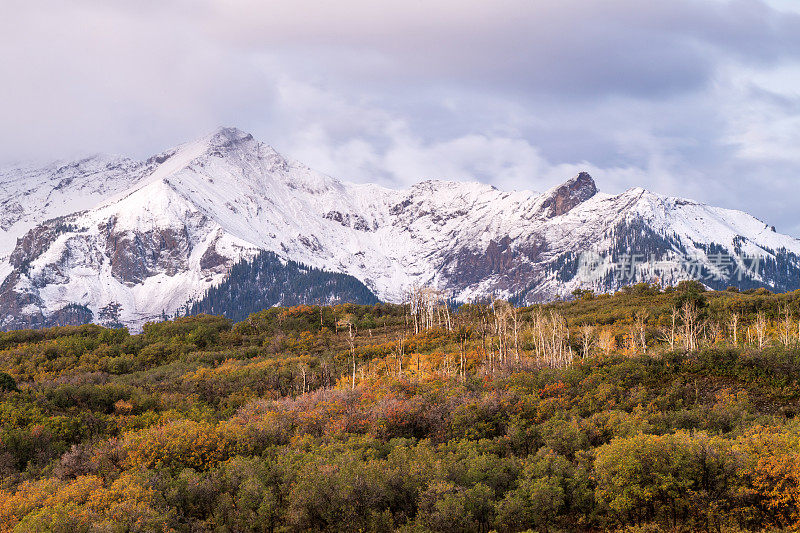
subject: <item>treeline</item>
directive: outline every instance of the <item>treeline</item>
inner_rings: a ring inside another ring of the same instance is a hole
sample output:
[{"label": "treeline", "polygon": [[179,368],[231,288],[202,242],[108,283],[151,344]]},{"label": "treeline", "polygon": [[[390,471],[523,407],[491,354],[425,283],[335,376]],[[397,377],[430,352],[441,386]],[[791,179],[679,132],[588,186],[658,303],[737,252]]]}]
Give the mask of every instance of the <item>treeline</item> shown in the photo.
[{"label": "treeline", "polygon": [[0,333],[0,530],[5,531],[571,531],[758,531],[800,527],[800,424],[797,419],[800,391],[799,293],[704,291],[698,284],[686,283],[667,290],[642,284],[609,296],[580,292],[573,300],[522,309],[498,300],[452,308],[437,291],[417,290],[407,305],[356,305],[277,307],[255,313],[239,322],[207,314],[148,324],[140,335],[93,325]]}]

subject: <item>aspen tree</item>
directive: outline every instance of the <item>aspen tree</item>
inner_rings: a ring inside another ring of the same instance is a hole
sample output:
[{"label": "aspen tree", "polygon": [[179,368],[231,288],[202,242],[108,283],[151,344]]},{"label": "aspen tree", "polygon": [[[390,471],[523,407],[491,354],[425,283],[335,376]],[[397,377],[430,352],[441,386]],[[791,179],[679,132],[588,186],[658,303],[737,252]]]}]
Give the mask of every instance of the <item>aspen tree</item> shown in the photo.
[{"label": "aspen tree", "polygon": [[758,343],[759,350],[763,349],[765,343],[767,323],[766,317],[764,311],[759,311],[757,314],[755,323],[754,325]]},{"label": "aspen tree", "polygon": [[740,316],[738,312],[734,312],[730,315],[728,323],[729,327],[732,333],[734,346],[738,346],[738,325]]},{"label": "aspen tree", "polygon": [[673,306],[671,313],[671,324],[669,340],[670,344],[670,350],[674,351],[675,347],[676,333],[676,328],[677,320],[679,316],[679,312],[677,307]]},{"label": "aspen tree", "polygon": [[681,306],[681,319],[683,323],[684,347],[687,351],[695,351],[697,348],[697,340],[699,325],[699,311],[695,303],[689,300],[688,300]]},{"label": "aspen tree", "polygon": [[647,352],[647,318],[646,314],[642,313],[638,313],[636,322],[637,326],[637,331],[639,340],[643,354]]},{"label": "aspen tree", "polygon": [[611,331],[607,329],[603,329],[599,336],[599,344],[604,353],[607,355],[614,351],[616,348],[616,340],[615,336]]},{"label": "aspen tree", "polygon": [[594,342],[594,326],[587,324],[583,324],[579,329],[579,338],[581,343],[582,351],[582,357],[585,359],[588,355],[591,348]]},{"label": "aspen tree", "polygon": [[780,338],[782,343],[785,347],[789,347],[792,343],[793,325],[792,317],[791,317],[788,305],[783,309],[783,319],[779,330]]},{"label": "aspen tree", "polygon": [[402,374],[403,372],[402,368],[402,364],[404,353],[404,340],[405,340],[403,336],[398,335],[396,349],[395,353],[398,365],[397,372],[398,378],[402,378]]},{"label": "aspen tree", "polygon": [[354,327],[352,315],[347,315],[339,321],[337,325],[348,328],[348,340],[352,363],[352,389],[355,389],[356,373],[355,348],[353,325]]}]

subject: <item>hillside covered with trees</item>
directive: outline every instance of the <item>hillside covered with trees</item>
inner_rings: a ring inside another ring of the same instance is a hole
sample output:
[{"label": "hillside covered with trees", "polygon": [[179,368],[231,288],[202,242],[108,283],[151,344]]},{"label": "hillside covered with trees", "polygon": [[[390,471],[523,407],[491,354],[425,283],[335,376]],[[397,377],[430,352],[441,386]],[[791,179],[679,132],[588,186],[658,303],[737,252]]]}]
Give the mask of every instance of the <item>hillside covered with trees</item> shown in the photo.
[{"label": "hillside covered with trees", "polygon": [[574,300],[523,308],[499,301],[449,308],[435,290],[414,290],[407,305],[356,305],[273,307],[236,322],[207,314],[148,324],[142,334],[90,325],[0,333],[0,531],[193,531],[278,532],[313,531],[722,531],[794,530],[800,525],[800,293],[772,294],[765,290],[706,291],[696,282],[665,289],[643,283],[609,296],[577,291]]},{"label": "hillside covered with trees", "polygon": [[372,305],[379,302],[377,298],[362,282],[352,276],[308,267],[292,261],[284,261],[272,252],[261,251],[252,259],[239,262],[232,267],[227,277],[222,283],[207,290],[201,299],[188,303],[185,308],[178,311],[178,315],[191,315],[206,314],[221,315],[238,322],[263,309],[275,306],[293,306],[311,303],[324,304],[343,302]]}]

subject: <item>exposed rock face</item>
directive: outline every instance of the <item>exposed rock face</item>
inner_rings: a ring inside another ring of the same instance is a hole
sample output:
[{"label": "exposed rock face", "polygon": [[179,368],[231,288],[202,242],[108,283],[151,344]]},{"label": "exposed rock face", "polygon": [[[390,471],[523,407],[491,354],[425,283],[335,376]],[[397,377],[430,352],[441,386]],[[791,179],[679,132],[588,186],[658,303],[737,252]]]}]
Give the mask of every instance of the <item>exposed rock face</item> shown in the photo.
[{"label": "exposed rock face", "polygon": [[184,227],[179,229],[171,228],[158,229],[142,232],[124,231],[120,232],[112,231],[106,238],[107,253],[110,260],[112,276],[129,286],[137,285],[149,277],[159,274],[173,276],[188,268],[188,258],[192,251],[187,229]]},{"label": "exposed rock face", "polygon": [[0,230],[7,231],[25,214],[25,210],[18,200],[10,198],[0,202]]},{"label": "exposed rock face", "polygon": [[2,313],[0,317],[0,329],[21,329],[43,327],[45,323],[44,315],[41,310],[43,302],[34,293],[18,291],[14,288],[19,284],[23,275],[15,270],[0,285],[0,309]]},{"label": "exposed rock face", "polygon": [[0,169],[0,260],[14,248],[18,238],[40,223],[96,207],[102,201],[129,188],[155,168],[156,162],[139,162],[115,156],[98,155],[70,162],[57,162],[41,167],[25,165]]},{"label": "exposed rock face", "polygon": [[37,258],[49,248],[59,235],[76,230],[75,226],[70,224],[67,217],[61,217],[41,224],[33,228],[25,234],[22,238],[18,239],[17,244],[9,258],[11,265],[18,269],[22,268]]},{"label": "exposed rock face", "polygon": [[579,204],[591,198],[598,192],[594,181],[590,175],[585,172],[581,172],[577,177],[573,178],[547,193],[547,198],[543,201],[542,206],[547,217],[553,217],[563,215]]},{"label": "exposed rock face", "polygon": [[483,251],[465,247],[457,250],[455,254],[447,259],[442,267],[447,285],[457,290],[464,290],[493,278],[493,284],[498,292],[506,287],[522,287],[536,277],[537,270],[541,270],[540,264],[543,252],[548,248],[546,242],[533,240],[526,243],[515,243],[509,236],[505,236],[498,241],[491,240]]},{"label": "exposed rock face", "polygon": [[339,223],[343,226],[352,228],[361,231],[370,231],[378,228],[372,226],[362,217],[356,214],[342,213],[334,210],[324,214],[323,217],[325,218]]},{"label": "exposed rock face", "polygon": [[204,252],[200,260],[200,267],[203,271],[207,272],[224,273],[231,264],[231,260],[217,251],[216,245],[219,239],[216,239],[212,245]]},{"label": "exposed rock face", "polygon": [[87,307],[73,304],[69,304],[57,310],[49,311],[42,300],[35,292],[15,290],[15,286],[21,282],[20,273],[14,272],[0,284],[0,330],[25,329],[84,324],[92,321],[94,317],[92,312]]}]

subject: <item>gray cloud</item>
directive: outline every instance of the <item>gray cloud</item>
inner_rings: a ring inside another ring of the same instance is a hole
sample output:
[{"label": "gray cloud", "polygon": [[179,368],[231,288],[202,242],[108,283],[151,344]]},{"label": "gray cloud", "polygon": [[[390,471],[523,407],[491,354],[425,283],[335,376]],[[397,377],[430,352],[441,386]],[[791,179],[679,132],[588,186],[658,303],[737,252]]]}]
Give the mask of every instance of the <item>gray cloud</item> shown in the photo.
[{"label": "gray cloud", "polygon": [[589,169],[608,193],[636,186],[746,210],[800,237],[800,219],[790,201],[800,162],[796,149],[800,138],[800,12],[782,0],[680,0],[644,3],[638,0],[531,0],[400,2],[295,0],[291,2],[184,0],[33,2],[7,0],[0,24],[0,124],[0,160],[67,157],[79,152],[109,151],[143,157],[224,124],[238,125],[311,166],[345,179],[403,185],[425,178],[479,179],[506,188],[545,189],[580,169]]},{"label": "gray cloud", "polygon": [[[656,96],[698,87],[708,81],[722,56],[762,64],[796,56],[800,49],[800,15],[777,11],[758,1],[725,2],[686,0],[646,3],[636,0],[609,0],[598,2],[584,0],[534,1],[527,0],[410,2],[374,2],[355,0],[343,4],[304,0],[282,4],[283,8],[251,0],[238,0],[223,3],[209,3],[203,17],[212,34],[227,42],[265,49],[321,47],[329,54],[356,57],[365,52],[366,61],[348,67],[363,76],[369,72],[401,78],[451,79],[470,84],[548,93],[554,90],[596,98],[604,93]],[[346,59],[331,65],[337,70]]]}]

